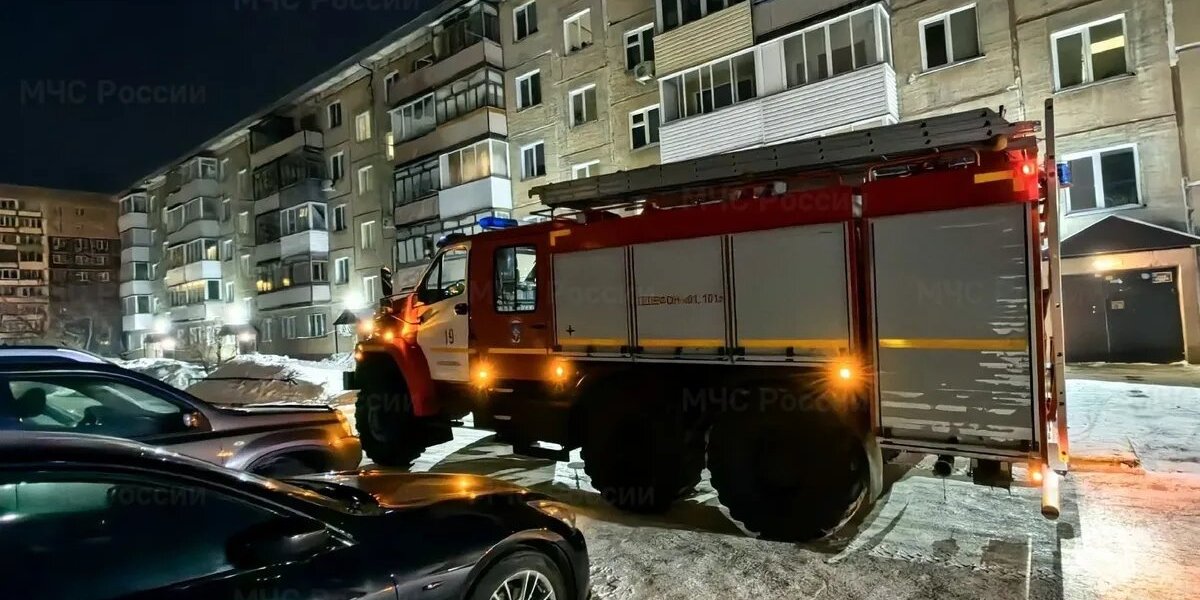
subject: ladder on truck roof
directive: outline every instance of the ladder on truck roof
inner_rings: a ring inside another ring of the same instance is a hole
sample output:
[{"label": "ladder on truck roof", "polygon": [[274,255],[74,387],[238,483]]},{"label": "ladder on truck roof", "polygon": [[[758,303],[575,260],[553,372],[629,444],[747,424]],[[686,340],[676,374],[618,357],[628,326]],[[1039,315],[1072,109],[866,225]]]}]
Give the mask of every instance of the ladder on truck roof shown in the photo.
[{"label": "ladder on truck roof", "polygon": [[767,180],[777,176],[793,176],[806,172],[851,172],[875,163],[984,145],[994,142],[998,136],[1010,137],[1034,131],[1036,124],[1029,122],[1009,122],[992,109],[979,109],[822,137],[783,143],[535,187],[530,192],[530,196],[540,198],[542,204],[552,209],[594,209],[641,199],[659,193],[675,193],[681,190]]}]

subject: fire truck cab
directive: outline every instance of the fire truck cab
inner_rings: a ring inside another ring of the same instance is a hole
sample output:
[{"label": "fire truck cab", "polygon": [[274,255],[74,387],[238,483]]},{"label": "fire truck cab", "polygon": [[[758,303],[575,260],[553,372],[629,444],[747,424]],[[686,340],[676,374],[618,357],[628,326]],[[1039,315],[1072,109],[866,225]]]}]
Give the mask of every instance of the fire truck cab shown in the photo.
[{"label": "fire truck cab", "polygon": [[[518,453],[562,459],[579,447],[592,484],[611,504],[637,511],[661,510],[693,488],[707,465],[723,506],[748,529],[774,539],[809,539],[830,534],[879,493],[884,452],[917,452],[968,459],[977,483],[1008,486],[1013,463],[1027,465],[1032,478],[1051,480],[1066,468],[1065,421],[1057,327],[1057,248],[1053,169],[1039,168],[1035,123],[1008,123],[992,110],[981,110],[535,188],[550,218],[537,224],[487,223],[501,228],[445,240],[413,291],[384,298],[367,337],[356,346],[359,429],[364,449],[377,464],[406,466],[430,445],[449,439],[451,425],[472,413],[474,426],[492,429]],[[1047,515],[1058,508],[1053,491],[1044,502]]]}]

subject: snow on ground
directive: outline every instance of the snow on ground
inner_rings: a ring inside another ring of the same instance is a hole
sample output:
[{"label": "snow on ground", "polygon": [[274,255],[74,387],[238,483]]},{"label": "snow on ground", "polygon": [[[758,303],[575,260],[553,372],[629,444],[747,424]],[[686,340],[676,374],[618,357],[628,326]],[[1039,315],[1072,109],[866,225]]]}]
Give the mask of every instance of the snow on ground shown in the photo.
[{"label": "snow on ground", "polygon": [[[354,392],[344,391],[342,373],[353,368],[353,360],[349,354],[341,354],[319,361],[305,361],[284,356],[260,354],[246,354],[237,356],[218,366],[206,375],[200,366],[169,359],[139,359],[122,363],[126,367],[168,382],[210,402],[225,404],[241,404],[279,402],[321,403],[339,405],[353,402]],[[171,378],[165,378],[159,374],[170,374]]]},{"label": "snow on ground", "polygon": [[[1000,598],[1184,600],[1200,589],[1200,564],[1194,558],[1200,534],[1200,389],[1159,384],[1166,382],[1200,386],[1200,372],[1188,367],[1165,368],[1089,366],[1071,369],[1068,393],[1074,471],[1062,482],[1062,517],[1050,522],[1039,516],[1039,491],[1015,482],[1012,491],[976,486],[969,481],[963,460],[949,479],[933,477],[930,457],[904,456],[886,469],[887,495],[830,540],[815,544],[776,544],[747,537],[722,509],[706,473],[695,493],[662,515],[633,515],[610,508],[591,487],[577,450],[566,463],[516,456],[488,432],[458,427],[451,441],[429,448],[416,462],[412,471],[464,472],[493,476],[548,493],[575,506],[589,546],[594,597],[599,600],[722,598],[841,598],[856,599]],[[216,369],[213,377],[190,388],[213,401],[239,402],[292,400],[335,403],[353,418],[353,392],[342,392],[341,372],[350,366],[349,358],[316,362],[252,354]],[[1097,461],[1139,461],[1141,469],[1090,473]],[[168,369],[160,365],[142,365],[147,369]]]},{"label": "snow on ground", "polygon": [[140,358],[126,361],[117,361],[121,366],[133,370],[169,384],[180,389],[186,389],[195,382],[205,377],[205,370],[199,365],[183,361],[161,358]]},{"label": "snow on ground", "polygon": [[1110,381],[1067,380],[1067,408],[1071,458],[1081,467],[1094,463],[1114,462],[1140,466],[1153,471],[1183,471],[1200,473],[1200,388]]}]

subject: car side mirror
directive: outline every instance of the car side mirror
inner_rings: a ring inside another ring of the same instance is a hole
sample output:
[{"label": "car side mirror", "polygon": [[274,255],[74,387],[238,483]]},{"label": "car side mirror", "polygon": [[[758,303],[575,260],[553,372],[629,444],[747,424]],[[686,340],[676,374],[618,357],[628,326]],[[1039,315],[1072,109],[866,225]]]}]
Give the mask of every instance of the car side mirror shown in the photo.
[{"label": "car side mirror", "polygon": [[195,429],[201,426],[202,420],[200,414],[196,412],[187,412],[182,415],[182,420],[183,424],[186,429]]},{"label": "car side mirror", "polygon": [[236,535],[227,542],[226,554],[230,564],[237,568],[248,569],[307,559],[323,551],[333,545],[334,537],[326,528],[315,522],[299,519],[276,519],[252,527]]}]

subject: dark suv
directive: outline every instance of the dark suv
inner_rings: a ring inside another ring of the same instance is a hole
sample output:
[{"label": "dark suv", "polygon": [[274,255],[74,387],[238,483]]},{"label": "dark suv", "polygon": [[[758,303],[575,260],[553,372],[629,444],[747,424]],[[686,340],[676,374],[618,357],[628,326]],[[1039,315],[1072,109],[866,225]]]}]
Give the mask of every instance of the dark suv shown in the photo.
[{"label": "dark suv", "polygon": [[11,430],[85,433],[132,439],[226,466],[276,476],[358,468],[362,458],[361,446],[343,415],[326,405],[270,404],[247,406],[224,406],[208,403],[158,380],[104,361],[90,362],[44,355],[17,357],[15,351],[0,350],[0,431]]}]

